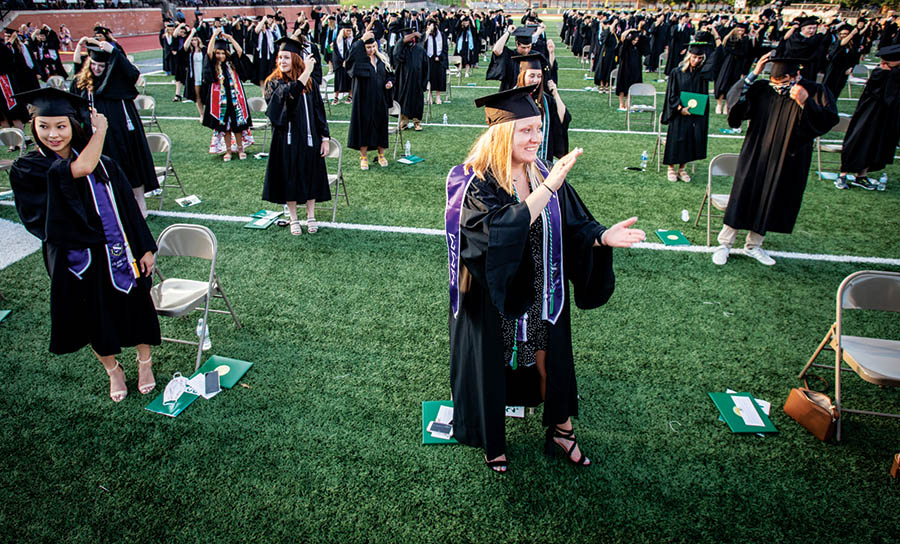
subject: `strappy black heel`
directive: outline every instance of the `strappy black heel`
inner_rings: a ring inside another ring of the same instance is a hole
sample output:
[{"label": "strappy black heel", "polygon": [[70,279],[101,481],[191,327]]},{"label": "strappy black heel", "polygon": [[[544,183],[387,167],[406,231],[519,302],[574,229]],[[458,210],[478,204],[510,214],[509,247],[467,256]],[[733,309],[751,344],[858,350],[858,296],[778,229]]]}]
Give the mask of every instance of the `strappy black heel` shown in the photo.
[{"label": "strappy black heel", "polygon": [[507,472],[508,468],[508,459],[488,461],[485,455],[485,462],[488,467],[493,471],[502,474]]},{"label": "strappy black heel", "polygon": [[[581,452],[577,460],[572,460],[572,453],[577,446],[577,444],[574,432],[574,428],[568,430],[562,429],[555,425],[546,428],[545,454],[551,456],[557,453],[555,446],[557,446],[565,452],[566,459],[573,464],[581,466],[590,466],[590,459]],[[563,445],[556,442],[555,438],[571,441],[571,445],[567,450]]]}]

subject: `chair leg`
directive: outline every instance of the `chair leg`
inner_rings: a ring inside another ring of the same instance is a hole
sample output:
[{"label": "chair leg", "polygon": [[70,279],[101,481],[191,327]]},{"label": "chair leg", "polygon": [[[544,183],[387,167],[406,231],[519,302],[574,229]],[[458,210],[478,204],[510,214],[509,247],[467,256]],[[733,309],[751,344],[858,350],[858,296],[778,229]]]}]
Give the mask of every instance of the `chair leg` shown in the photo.
[{"label": "chair leg", "polygon": [[344,192],[343,194],[344,194],[347,206],[350,206],[349,198],[349,194],[346,185],[346,183],[341,172],[339,176],[339,180],[343,188]]},{"label": "chair leg", "polygon": [[811,357],[798,375],[798,379],[803,379],[807,371],[813,364],[816,359],[831,339],[835,331],[835,324],[832,324],[829,330],[814,352]]},{"label": "chair leg", "polygon": [[223,299],[238,329],[242,327],[235,312],[234,311],[232,306],[225,293],[220,281],[216,275],[214,276],[215,286],[216,290]]},{"label": "chair leg", "polygon": [[[702,199],[700,207],[694,221],[694,227],[698,227],[699,219],[703,212],[704,207],[706,204],[709,194],[707,191]],[[706,244],[709,245],[709,243]]]},{"label": "chair leg", "polygon": [[[842,415],[841,408],[841,372],[842,350],[839,344],[835,350],[835,405],[839,416]],[[836,433],[836,441],[840,442],[841,438],[842,421],[843,417],[838,417]]]}]

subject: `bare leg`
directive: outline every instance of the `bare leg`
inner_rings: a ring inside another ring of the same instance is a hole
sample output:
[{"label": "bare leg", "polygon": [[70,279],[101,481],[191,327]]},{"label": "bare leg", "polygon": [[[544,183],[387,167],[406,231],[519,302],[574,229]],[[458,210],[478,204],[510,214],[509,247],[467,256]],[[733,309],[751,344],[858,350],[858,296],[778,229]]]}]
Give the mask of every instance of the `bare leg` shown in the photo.
[{"label": "bare leg", "polygon": [[618,94],[619,100],[619,109],[625,109],[625,106],[624,93],[620,93]]},{"label": "bare leg", "polygon": [[144,194],[145,192],[145,187],[146,186],[142,185],[133,189],[133,193],[142,215],[145,219],[147,216],[147,208]]},{"label": "bare leg", "polygon": [[[579,446],[572,440],[556,437],[552,439],[567,452],[574,444],[574,448],[569,456],[570,460],[574,462],[578,460],[581,456],[581,452]],[[556,426],[560,431],[567,432],[573,429],[570,417],[565,422]],[[590,465],[590,460],[585,458],[584,466]]]},{"label": "bare leg", "polygon": [[124,370],[119,367],[115,356],[101,356],[95,352],[95,355],[101,363],[109,376],[110,380],[110,396],[114,402],[119,402],[127,396],[127,387],[125,381],[125,377]]},{"label": "bare leg", "polygon": [[246,154],[243,147],[243,135],[240,131],[233,134],[236,142],[239,158],[242,160],[246,158]]},{"label": "bare leg", "polygon": [[141,393],[145,394],[152,390],[156,383],[152,368],[151,349],[150,345],[144,344],[137,345],[138,373],[138,388]]},{"label": "bare leg", "polygon": [[176,81],[175,84],[175,95],[176,99],[181,98],[181,97],[183,93],[184,84],[180,82]]},{"label": "bare leg", "polygon": [[441,93],[441,91],[436,91],[437,98],[436,99],[436,103],[438,104],[442,104]]},{"label": "bare leg", "polygon": [[310,220],[315,221],[315,199],[311,199],[306,201],[305,206],[306,204],[307,219]]},{"label": "bare leg", "polygon": [[297,201],[288,201],[287,204],[291,221],[297,221]]},{"label": "bare leg", "polygon": [[360,150],[361,159],[367,158],[367,153],[368,149],[366,146],[362,146],[361,145]]},{"label": "bare leg", "polygon": [[224,135],[226,152],[223,158],[225,160],[231,160],[232,155],[231,148],[231,141],[232,137],[230,132],[225,132]]},{"label": "bare leg", "polygon": [[540,376],[540,387],[542,400],[546,400],[546,385],[547,381],[546,364],[546,350],[536,350],[536,366]]}]

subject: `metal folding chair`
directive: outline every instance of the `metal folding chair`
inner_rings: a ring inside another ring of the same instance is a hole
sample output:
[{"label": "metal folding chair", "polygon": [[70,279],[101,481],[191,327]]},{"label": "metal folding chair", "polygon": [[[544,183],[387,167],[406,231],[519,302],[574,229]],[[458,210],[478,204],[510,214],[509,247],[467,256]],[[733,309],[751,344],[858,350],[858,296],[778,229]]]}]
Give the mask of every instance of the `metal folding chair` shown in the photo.
[{"label": "metal folding chair", "polygon": [[400,125],[401,113],[401,107],[397,101],[393,101],[392,105],[388,112],[389,117],[397,117],[397,123],[394,129],[395,136],[393,158],[396,159],[399,146],[400,146],[402,130]]},{"label": "metal folding chair", "polygon": [[[26,144],[25,134],[23,130],[16,128],[2,128],[0,131],[0,146],[7,148],[17,148],[15,158],[8,158],[0,159],[0,172],[9,172],[16,158],[20,157],[25,152]],[[7,197],[11,194],[11,186],[8,182],[5,186],[0,186],[0,196]]]},{"label": "metal folding chair", "polygon": [[67,90],[66,79],[59,75],[53,75],[48,78],[47,82],[47,86],[53,88],[61,90]]},{"label": "metal folding chair", "polygon": [[[835,405],[840,416],[837,421],[836,439],[840,441],[842,416],[846,413],[853,413],[887,417],[900,418],[900,414],[842,408],[841,403],[842,386],[841,371],[854,372],[865,381],[882,387],[887,386],[900,387],[900,341],[888,339],[846,335],[844,329],[844,310],[863,310],[900,312],[900,273],[895,272],[864,270],[849,275],[841,282],[836,295],[836,319],[815,351],[798,376],[802,380],[811,366],[833,369],[835,373]],[[813,362],[825,348],[835,351],[835,365],[823,365]],[[842,363],[846,363],[849,368],[842,368]]]},{"label": "metal folding chair", "polygon": [[[172,145],[171,140],[165,133],[147,133],[146,137],[151,154],[158,153],[165,153],[165,161],[163,166],[154,165],[156,175],[160,185],[159,200],[159,210],[162,209],[165,193],[167,188],[177,188],[181,191],[183,196],[187,196],[185,189],[182,182],[175,169],[171,159],[171,151]],[[170,174],[177,181],[174,183],[170,183],[169,178]]]},{"label": "metal folding chair", "polygon": [[139,113],[148,112],[150,113],[150,119],[143,121],[144,126],[149,130],[151,129],[153,124],[155,123],[160,133],[163,132],[156,115],[156,100],[151,96],[142,94],[135,97],[134,102],[135,106]]},{"label": "metal folding chair", "polygon": [[339,200],[342,195],[345,199],[349,207],[349,197],[342,168],[342,146],[338,140],[331,138],[329,141],[329,147],[328,152],[325,157],[327,159],[337,159],[337,168],[335,173],[330,173],[327,175],[329,186],[334,188],[332,198],[333,204],[329,205],[327,203],[321,207],[328,207],[332,208],[332,222],[336,221],[336,214]]},{"label": "metal folding chair", "polygon": [[616,83],[618,71],[618,68],[614,68],[611,72],[609,78],[609,87],[608,106],[612,107],[612,97],[615,92]]},{"label": "metal folding chair", "polygon": [[[706,207],[707,227],[707,238],[706,245],[709,246],[711,242],[711,208],[714,207],[718,210],[724,213],[727,207],[731,193],[712,193],[712,179],[714,176],[727,177],[734,177],[737,169],[739,154],[726,153],[715,156],[709,163],[708,180],[706,191],[695,219],[694,226],[698,226],[699,219],[703,213],[704,207]],[[716,215],[716,217],[722,217],[725,215]]]},{"label": "metal folding chair", "polygon": [[[852,70],[847,82],[848,92],[848,97],[852,99],[852,89],[853,85],[865,87],[866,84],[870,75],[868,68],[862,64],[857,64]],[[839,97],[835,97],[836,100]]]},{"label": "metal folding chair", "polygon": [[458,55],[448,56],[448,86],[447,84],[448,102],[452,100],[452,88],[453,86],[450,81],[450,77],[456,76],[458,79],[458,83],[460,85],[462,69],[461,70],[462,57]]},{"label": "metal folding chair", "polygon": [[[217,257],[217,240],[211,230],[204,226],[187,224],[173,224],[162,231],[157,240],[158,251],[156,255],[157,261],[154,271],[160,282],[151,286],[151,296],[158,315],[170,317],[180,317],[201,309],[203,323],[208,325],[209,313],[231,314],[237,329],[242,327],[226,295],[216,271]],[[160,267],[160,258],[165,262],[168,257],[188,257],[209,261],[209,271],[207,280],[196,280],[164,277]],[[197,346],[195,369],[199,368],[207,327],[202,327],[198,341],[162,337],[166,341]],[[222,298],[228,310],[210,309],[211,298]]]},{"label": "metal folding chair", "polygon": [[[657,99],[656,90],[653,85],[645,83],[635,83],[630,86],[628,90],[626,105],[626,130],[631,131],[631,118],[633,113],[651,113],[651,130],[655,130],[657,106]],[[652,98],[652,105],[646,104],[634,104],[634,97],[647,97]]]},{"label": "metal folding chair", "polygon": [[[826,144],[821,142],[821,137],[816,137],[817,170],[820,180],[824,180],[822,168],[822,153],[837,154],[839,157],[843,148],[843,143],[835,144]],[[842,140],[849,127],[851,116],[841,113],[839,116],[839,121],[837,125],[831,129],[831,131],[840,133]],[[837,162],[839,171],[840,168],[840,157]]]},{"label": "metal folding chair", "polygon": [[267,138],[271,125],[270,121],[265,113],[267,110],[267,103],[263,97],[252,97],[246,100],[251,113],[262,113],[261,117],[264,121],[257,121],[261,116],[253,116],[252,130],[264,130],[264,139],[261,151],[267,154]]}]

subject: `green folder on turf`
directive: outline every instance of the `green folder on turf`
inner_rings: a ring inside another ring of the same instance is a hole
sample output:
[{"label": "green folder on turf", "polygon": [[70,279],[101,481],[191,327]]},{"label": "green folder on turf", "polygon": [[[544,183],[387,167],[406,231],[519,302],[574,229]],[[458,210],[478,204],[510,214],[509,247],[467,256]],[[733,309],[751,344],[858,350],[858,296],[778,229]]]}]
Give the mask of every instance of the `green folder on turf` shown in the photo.
[{"label": "green folder on turf", "polygon": [[2,322],[11,312],[11,310],[0,310],[0,322]]},{"label": "green folder on turf", "polygon": [[423,401],[422,406],[422,445],[441,444],[457,444],[456,440],[452,438],[448,439],[442,439],[435,437],[427,430],[429,425],[436,417],[441,406],[446,406],[453,407],[453,401]]},{"label": "green folder on turf", "polygon": [[418,163],[423,161],[424,159],[420,157],[413,155],[405,156],[397,160],[398,163],[409,165]]},{"label": "green folder on turf", "polygon": [[680,101],[682,106],[688,109],[689,112],[694,115],[704,115],[708,100],[708,94],[691,93],[693,92],[682,91],[680,95]]},{"label": "green folder on turf", "polygon": [[244,375],[253,365],[253,363],[221,356],[213,355],[190,377],[192,378],[199,374],[215,371],[219,372],[220,380],[220,386],[224,389],[232,389]]},{"label": "green folder on turf", "polygon": [[666,246],[685,245],[692,245],[681,231],[677,230],[664,230],[660,229],[660,230],[655,231],[657,236]]},{"label": "green folder on turf", "polygon": [[259,229],[266,229],[278,219],[282,214],[282,212],[270,211],[262,209],[251,215],[251,220],[243,226],[244,228]]},{"label": "green folder on turf", "polygon": [[709,395],[732,432],[737,433],[774,433],[778,432],[767,415],[762,410],[757,403],[755,398],[749,393],[736,393],[710,392]]},{"label": "green folder on turf", "polygon": [[149,411],[162,414],[171,417],[176,417],[200,396],[184,392],[179,398],[174,404],[165,405],[163,402],[164,398],[164,392],[161,392],[145,409]]}]

